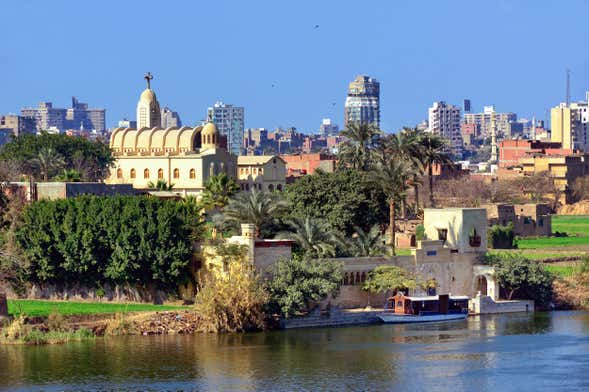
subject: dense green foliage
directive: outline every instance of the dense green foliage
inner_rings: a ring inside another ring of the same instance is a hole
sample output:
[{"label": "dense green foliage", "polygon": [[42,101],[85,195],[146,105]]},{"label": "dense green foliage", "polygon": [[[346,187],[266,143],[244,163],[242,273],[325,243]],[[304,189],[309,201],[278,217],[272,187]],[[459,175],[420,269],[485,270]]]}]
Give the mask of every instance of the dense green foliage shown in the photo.
[{"label": "dense green foliage", "polygon": [[370,271],[366,280],[362,288],[370,293],[374,293],[412,289],[418,286],[418,281],[414,275],[401,267],[389,265],[377,266],[373,271]]},{"label": "dense green foliage", "polygon": [[289,230],[277,234],[277,238],[289,239],[295,241],[295,253],[307,258],[317,258],[332,257],[336,256],[337,249],[340,242],[331,229],[325,222],[314,218],[306,217],[293,219],[289,221]]},{"label": "dense green foliage", "polygon": [[[39,135],[24,134],[11,140],[0,149],[0,160],[11,161],[20,166],[20,171],[33,176],[37,180],[50,180],[57,176],[64,174],[64,170],[75,170],[83,181],[96,181],[107,177],[109,169],[114,160],[108,145],[100,141],[93,141],[78,137],[73,137],[62,134],[49,134],[44,132]],[[70,171],[69,176],[73,175]]]},{"label": "dense green foliage", "polygon": [[515,247],[514,241],[515,237],[513,230],[513,224],[511,223],[507,226],[495,225],[489,228],[488,233],[487,231],[488,246],[494,249],[511,249]]},{"label": "dense green foliage", "polygon": [[487,262],[495,267],[495,271],[494,276],[498,283],[506,292],[507,299],[533,299],[539,307],[547,307],[552,298],[552,283],[554,279],[551,273],[546,270],[542,264],[530,260],[516,253],[502,253],[487,256]]},{"label": "dense green foliage", "polygon": [[207,209],[219,208],[220,209],[224,208],[229,202],[230,198],[239,192],[239,187],[235,180],[224,173],[222,173],[208,179],[205,185],[205,189],[202,196],[203,203]]},{"label": "dense green foliage", "polygon": [[319,171],[313,175],[305,176],[287,187],[286,196],[291,205],[290,214],[293,218],[308,217],[325,220],[332,228],[348,235],[353,234],[355,226],[368,230],[375,224],[386,222],[388,215],[388,208],[385,195],[379,187],[366,181],[364,174],[351,170],[343,170],[333,173],[328,173]]},{"label": "dense green foliage", "polygon": [[291,316],[308,308],[311,301],[318,301],[330,294],[337,295],[343,277],[341,264],[333,261],[321,260],[308,260],[297,256],[290,259],[281,259],[273,266],[272,277],[267,283],[267,289],[270,295],[269,310],[274,313],[278,313],[286,317]]},{"label": "dense green foliage", "polygon": [[71,199],[37,202],[26,207],[22,215],[22,223],[16,233],[16,241],[30,265],[27,271],[29,281],[60,284],[79,283],[95,286],[105,282],[119,284],[126,283],[170,287],[184,279],[192,256],[191,238],[199,224],[192,207],[188,204],[151,198],[122,196],[110,197],[85,196]]}]

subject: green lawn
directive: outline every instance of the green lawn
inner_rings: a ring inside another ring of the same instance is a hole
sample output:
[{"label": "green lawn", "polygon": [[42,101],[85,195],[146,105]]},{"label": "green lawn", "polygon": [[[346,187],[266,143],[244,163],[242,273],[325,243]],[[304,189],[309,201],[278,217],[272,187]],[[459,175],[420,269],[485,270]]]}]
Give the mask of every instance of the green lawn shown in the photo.
[{"label": "green lawn", "polygon": [[575,273],[578,268],[576,265],[567,265],[565,266],[561,265],[557,265],[545,264],[544,266],[547,271],[552,272],[552,273],[561,277],[567,277],[571,276]]},{"label": "green lawn", "polygon": [[574,216],[554,215],[552,218],[552,232],[568,233],[568,237],[550,237],[540,238],[522,239],[518,240],[518,249],[534,249],[557,248],[564,250],[569,247],[572,250],[580,246],[589,246],[589,216]]},{"label": "green lawn", "polygon": [[584,252],[576,252],[568,250],[560,251],[538,251],[531,249],[517,250],[489,249],[488,252],[490,254],[511,253],[515,253],[520,254],[525,257],[531,260],[540,260],[561,258],[568,257],[581,257],[587,254]]},{"label": "green lawn", "polygon": [[166,305],[139,304],[135,303],[131,304],[115,303],[87,302],[53,301],[35,300],[8,300],[8,312],[13,315],[24,314],[28,316],[46,316],[53,312],[57,312],[64,315],[77,315],[107,313],[154,311],[162,311],[180,309],[186,309],[186,307]]}]

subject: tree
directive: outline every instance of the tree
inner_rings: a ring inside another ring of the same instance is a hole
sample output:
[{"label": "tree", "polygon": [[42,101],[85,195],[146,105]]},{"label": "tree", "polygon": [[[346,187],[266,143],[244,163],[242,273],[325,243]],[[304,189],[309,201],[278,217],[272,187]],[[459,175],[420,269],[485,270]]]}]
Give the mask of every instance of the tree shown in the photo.
[{"label": "tree", "polygon": [[349,252],[355,257],[362,257],[382,255],[385,253],[385,247],[383,244],[383,237],[379,225],[373,225],[369,231],[365,231],[359,227],[355,227],[355,234],[351,239],[349,243]]},{"label": "tree", "polygon": [[240,189],[235,180],[224,173],[220,174],[209,178],[205,185],[205,189],[203,193],[203,204],[209,209],[217,208],[222,209],[229,203],[230,198],[234,196]]},{"label": "tree", "polygon": [[275,313],[280,313],[285,317],[289,317],[308,308],[311,301],[318,301],[330,294],[334,296],[338,293],[343,277],[341,264],[334,261],[320,260],[309,260],[295,256],[290,259],[280,259],[273,266],[271,278],[267,281],[266,286],[270,295],[269,310]]},{"label": "tree", "polygon": [[286,192],[286,198],[290,201],[289,218],[309,217],[324,220],[331,228],[350,237],[354,232],[354,227],[360,227],[366,231],[375,224],[385,223],[388,215],[386,198],[379,185],[366,181],[366,176],[356,171],[347,169],[330,173],[319,171],[312,175],[304,176],[288,186]]},{"label": "tree", "polygon": [[[45,131],[38,135],[25,134],[11,139],[11,141],[0,148],[0,161],[6,161],[19,168],[21,174],[31,175],[35,178],[43,178],[47,175],[47,180],[51,180],[51,173],[56,174],[62,169],[74,169],[79,172],[83,181],[98,181],[108,176],[110,168],[114,162],[114,158],[108,145],[98,140],[89,140],[79,137],[74,137],[63,134],[50,134]],[[45,160],[43,167],[36,162],[42,150],[51,150],[63,158],[63,166],[57,168],[50,166],[53,161]],[[47,169],[44,174],[39,171],[43,168]]]},{"label": "tree", "polygon": [[270,234],[272,226],[276,221],[288,208],[288,203],[279,192],[271,193],[253,189],[249,192],[240,192],[230,200],[223,212],[225,217],[228,221],[232,221],[238,224],[245,223],[255,224],[256,228],[257,234],[264,237]]},{"label": "tree", "polygon": [[406,198],[406,192],[408,188],[408,181],[411,177],[411,169],[406,162],[392,156],[387,162],[380,163],[370,174],[369,178],[375,184],[380,186],[387,199],[389,206],[389,224],[390,238],[393,254],[395,254],[395,237],[396,203],[400,202]]},{"label": "tree", "polygon": [[43,147],[31,161],[31,165],[35,168],[42,177],[44,182],[46,181],[65,166],[65,161],[62,155],[57,152],[51,147]]},{"label": "tree", "polygon": [[374,294],[384,292],[413,289],[418,286],[418,280],[414,275],[401,267],[389,265],[377,266],[373,271],[369,272],[366,280],[362,288],[369,293],[368,306],[370,306],[370,294]]},{"label": "tree", "polygon": [[355,122],[348,125],[339,135],[349,139],[340,145],[338,157],[339,163],[342,168],[349,167],[358,170],[364,171],[368,170],[370,162],[370,150],[374,145],[375,141],[382,132],[373,124],[368,124]]},{"label": "tree", "polygon": [[487,255],[487,262],[495,267],[494,276],[499,285],[507,291],[507,299],[532,299],[541,307],[545,307],[550,303],[552,296],[552,287],[553,277],[551,273],[545,270],[542,264],[537,262],[531,261],[520,254],[504,252],[499,254]]},{"label": "tree", "polygon": [[245,262],[245,254],[243,249],[232,249],[227,250],[225,258],[229,265],[228,271],[222,273],[211,275],[204,281],[202,289],[197,293],[195,300],[195,309],[200,319],[199,326],[200,332],[242,332],[263,329],[265,316],[264,307],[268,301],[269,297],[259,277],[252,272]]},{"label": "tree", "polygon": [[421,164],[427,168],[428,174],[429,195],[430,199],[430,206],[434,207],[435,205],[433,189],[433,166],[436,164],[441,164],[451,163],[452,161],[445,151],[447,144],[440,136],[427,132],[421,132],[418,138],[420,147],[419,148],[421,156]]},{"label": "tree", "polygon": [[153,189],[159,191],[171,191],[173,188],[174,184],[168,184],[165,180],[161,179],[158,179],[156,183],[151,182],[150,180],[147,184],[148,189]]},{"label": "tree", "polygon": [[288,221],[290,231],[278,233],[277,237],[288,239],[295,241],[303,257],[308,259],[317,258],[334,257],[336,254],[336,249],[338,245],[338,240],[333,232],[324,222],[314,218],[306,217],[304,218],[296,218]]},{"label": "tree", "polygon": [[585,200],[589,199],[589,176],[584,176],[582,177],[578,177],[573,184],[572,189],[574,197],[576,201]]},{"label": "tree", "polygon": [[55,176],[55,180],[59,181],[70,182],[80,182],[81,180],[81,176],[79,172],[77,170],[73,169],[64,169],[61,173]]}]

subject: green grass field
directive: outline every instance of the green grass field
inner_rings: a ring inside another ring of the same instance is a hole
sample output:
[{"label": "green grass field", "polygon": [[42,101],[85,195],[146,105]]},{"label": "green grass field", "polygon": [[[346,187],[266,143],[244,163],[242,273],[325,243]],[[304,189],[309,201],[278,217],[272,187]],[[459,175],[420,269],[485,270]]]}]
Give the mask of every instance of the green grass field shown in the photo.
[{"label": "green grass field", "polygon": [[9,314],[15,315],[24,314],[28,316],[46,316],[53,312],[56,312],[65,315],[82,315],[86,314],[142,312],[149,311],[161,311],[181,309],[187,309],[185,307],[166,305],[138,304],[107,303],[91,302],[52,301],[36,300],[8,300],[8,308]]},{"label": "green grass field", "polygon": [[523,239],[518,240],[518,249],[539,249],[554,248],[560,250],[575,250],[575,248],[586,247],[589,249],[589,216],[572,216],[554,215],[552,218],[552,229],[553,233],[558,232],[567,233],[569,237],[551,237]]},{"label": "green grass field", "polygon": [[572,276],[577,271],[578,267],[579,266],[573,265],[557,265],[545,264],[544,266],[546,270],[547,270],[558,276],[565,278],[566,277]]}]

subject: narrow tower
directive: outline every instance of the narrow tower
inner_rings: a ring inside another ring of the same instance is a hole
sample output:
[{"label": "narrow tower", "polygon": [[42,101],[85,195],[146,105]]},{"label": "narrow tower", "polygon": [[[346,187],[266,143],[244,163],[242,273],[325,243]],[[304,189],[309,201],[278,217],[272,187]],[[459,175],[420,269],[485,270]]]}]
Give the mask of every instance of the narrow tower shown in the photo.
[{"label": "narrow tower", "polygon": [[497,151],[496,128],[495,113],[491,113],[491,155],[489,163],[497,163],[498,160]]},{"label": "narrow tower", "polygon": [[149,71],[144,77],[147,84],[147,88],[142,93],[139,101],[137,105],[137,125],[138,129],[145,127],[150,128],[161,127],[161,113],[160,106],[155,93],[150,87],[150,83],[153,77]]}]

